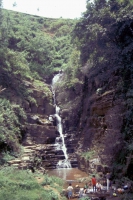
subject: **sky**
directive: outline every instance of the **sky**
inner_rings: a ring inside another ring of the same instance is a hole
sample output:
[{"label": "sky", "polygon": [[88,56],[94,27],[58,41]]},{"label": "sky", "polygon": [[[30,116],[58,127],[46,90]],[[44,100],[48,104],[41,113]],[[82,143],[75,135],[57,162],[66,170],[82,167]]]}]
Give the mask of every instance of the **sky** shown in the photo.
[{"label": "sky", "polygon": [[[16,11],[30,14],[37,15],[50,18],[60,18],[60,17],[64,18],[68,18],[72,19],[76,18],[80,18],[82,13],[86,10],[86,0],[3,0],[3,8]],[[14,2],[16,2],[16,6],[13,7]]]}]

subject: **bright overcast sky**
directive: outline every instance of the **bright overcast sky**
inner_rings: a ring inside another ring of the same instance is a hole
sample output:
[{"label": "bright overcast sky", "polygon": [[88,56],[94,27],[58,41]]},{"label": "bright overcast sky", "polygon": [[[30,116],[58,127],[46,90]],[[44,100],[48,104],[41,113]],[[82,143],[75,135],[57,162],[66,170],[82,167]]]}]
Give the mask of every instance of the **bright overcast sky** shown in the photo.
[{"label": "bright overcast sky", "polygon": [[[3,8],[16,11],[21,12],[32,14],[42,16],[50,18],[61,18],[59,17],[68,18],[72,18],[70,19],[76,18],[80,18],[82,13],[86,10],[86,0],[3,0]],[[14,8],[13,5],[15,1],[17,5]]]}]

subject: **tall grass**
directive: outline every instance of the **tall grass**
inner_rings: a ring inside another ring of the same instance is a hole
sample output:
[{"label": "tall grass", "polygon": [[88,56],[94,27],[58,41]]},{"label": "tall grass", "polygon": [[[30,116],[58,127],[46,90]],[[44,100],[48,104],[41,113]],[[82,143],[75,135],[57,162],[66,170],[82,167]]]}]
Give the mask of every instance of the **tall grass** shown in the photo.
[{"label": "tall grass", "polygon": [[[6,167],[0,170],[0,200],[45,200],[63,200],[64,198],[65,197],[61,197],[60,192],[62,189],[62,188],[59,184],[60,181],[57,179],[49,177],[46,175],[48,182],[47,184],[50,184],[50,187],[44,188],[41,183],[40,185],[37,181],[34,176],[34,174],[27,172],[29,171],[20,170],[8,167]],[[44,180],[46,180],[44,176]]]}]

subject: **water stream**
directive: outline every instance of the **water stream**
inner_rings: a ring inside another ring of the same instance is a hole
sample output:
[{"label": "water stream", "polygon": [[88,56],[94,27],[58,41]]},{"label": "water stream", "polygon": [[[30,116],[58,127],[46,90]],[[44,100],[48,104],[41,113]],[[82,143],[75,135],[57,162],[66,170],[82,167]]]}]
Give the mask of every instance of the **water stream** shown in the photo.
[{"label": "water stream", "polygon": [[59,131],[60,136],[56,138],[55,147],[56,145],[56,150],[62,150],[65,158],[64,160],[59,160],[56,167],[59,168],[71,168],[71,164],[68,158],[67,149],[65,143],[63,132],[62,120],[60,116],[60,109],[56,104],[55,88],[55,85],[59,80],[62,75],[60,72],[59,74],[55,75],[52,81],[52,87],[51,85],[52,90],[54,103],[55,109],[56,112],[54,116],[56,117],[57,127],[58,133]]}]

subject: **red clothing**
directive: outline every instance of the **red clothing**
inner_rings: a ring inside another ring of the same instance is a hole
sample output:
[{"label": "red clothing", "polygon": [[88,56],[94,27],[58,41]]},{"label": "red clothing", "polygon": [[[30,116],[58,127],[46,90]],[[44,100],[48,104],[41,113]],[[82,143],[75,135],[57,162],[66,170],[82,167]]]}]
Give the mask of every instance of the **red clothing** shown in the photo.
[{"label": "red clothing", "polygon": [[96,178],[93,177],[92,180],[92,185],[96,185]]}]

